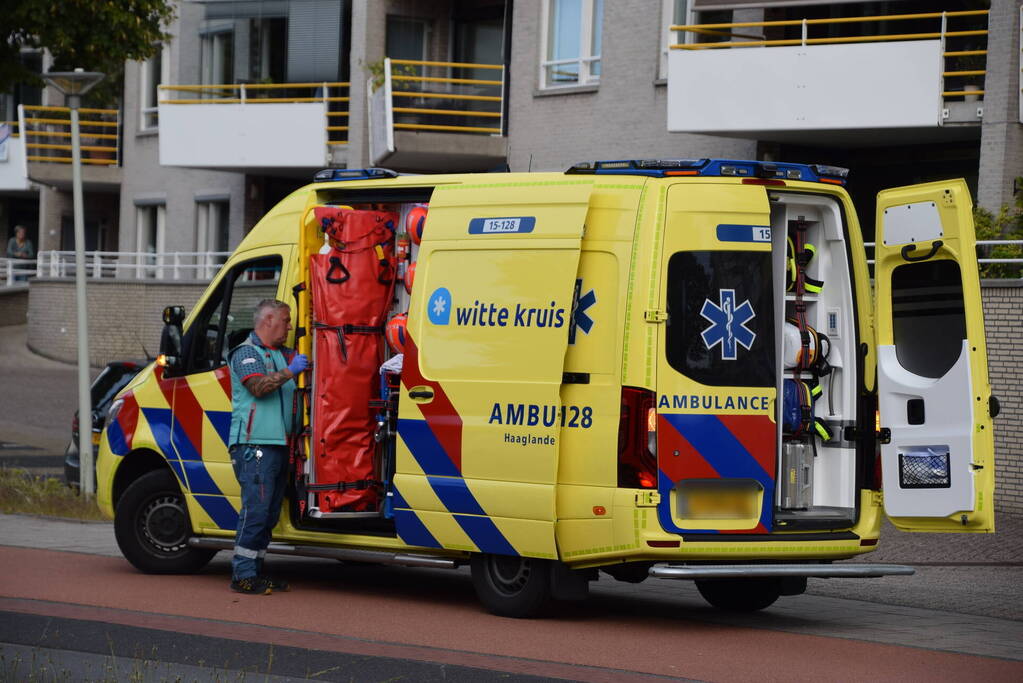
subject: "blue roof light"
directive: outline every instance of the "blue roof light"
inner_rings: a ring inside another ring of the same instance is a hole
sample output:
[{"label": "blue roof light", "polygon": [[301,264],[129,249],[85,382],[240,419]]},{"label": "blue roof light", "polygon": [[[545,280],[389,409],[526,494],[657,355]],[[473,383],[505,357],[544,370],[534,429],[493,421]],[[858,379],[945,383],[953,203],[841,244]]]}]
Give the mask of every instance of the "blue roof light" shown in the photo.
[{"label": "blue roof light", "polygon": [[704,159],[660,159],[595,161],[576,164],[565,172],[571,174],[638,175],[652,177],[693,176],[706,177],[728,177],[755,178],[765,180],[796,180],[844,185],[848,174],[848,169],[830,166],[744,160]]},{"label": "blue roof light", "polygon": [[398,177],[398,173],[389,169],[372,167],[363,169],[346,169],[330,168],[319,171],[314,175],[314,182],[326,182],[391,178]]}]

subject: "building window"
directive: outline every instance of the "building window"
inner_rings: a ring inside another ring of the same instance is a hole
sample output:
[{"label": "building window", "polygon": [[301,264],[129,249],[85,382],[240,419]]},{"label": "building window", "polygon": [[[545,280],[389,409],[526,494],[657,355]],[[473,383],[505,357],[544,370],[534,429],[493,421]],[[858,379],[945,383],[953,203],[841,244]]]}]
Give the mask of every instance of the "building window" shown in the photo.
[{"label": "building window", "polygon": [[196,262],[199,272],[199,277],[212,278],[222,264],[226,261],[229,241],[229,201],[196,201]]},{"label": "building window", "polygon": [[671,25],[685,25],[689,19],[687,10],[688,0],[662,0],[661,25],[661,48],[658,69],[658,79],[664,79],[668,78],[668,57],[670,45],[687,42],[685,33],[669,31]]},{"label": "building window", "polygon": [[[201,72],[202,84],[209,85],[230,84],[234,82],[234,34],[232,22],[210,22],[211,26],[201,35]],[[211,91],[211,97],[221,97],[230,96],[219,91]]]},{"label": "building window", "polygon": [[159,86],[168,80],[169,60],[166,55],[167,47],[165,46],[152,57],[141,64],[140,73],[140,130],[156,129],[158,125],[158,108],[160,96]]},{"label": "building window", "polygon": [[601,45],[603,0],[546,0],[544,8],[545,24],[543,54],[540,79],[542,88],[594,84],[599,82],[601,71]]},{"label": "building window", "polygon": [[154,204],[136,207],[137,220],[136,247],[137,252],[136,261],[136,277],[143,278],[164,278],[164,272],[162,256],[165,250],[165,233],[166,211],[165,204]]}]

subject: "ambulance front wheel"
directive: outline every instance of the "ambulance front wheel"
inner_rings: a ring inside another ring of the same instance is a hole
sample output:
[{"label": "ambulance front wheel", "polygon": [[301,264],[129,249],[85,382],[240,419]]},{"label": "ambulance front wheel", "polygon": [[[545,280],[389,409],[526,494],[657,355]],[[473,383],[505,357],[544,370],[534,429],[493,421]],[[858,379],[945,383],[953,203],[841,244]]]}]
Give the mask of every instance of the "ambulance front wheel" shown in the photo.
[{"label": "ambulance front wheel", "polygon": [[763,609],[773,604],[782,594],[783,583],[780,578],[761,578],[706,580],[696,580],[696,587],[703,598],[710,604],[719,609],[736,612],[750,612]]},{"label": "ambulance front wheel", "polygon": [[550,569],[549,562],[541,559],[489,554],[475,554],[471,560],[471,574],[474,587],[479,599],[490,612],[500,616],[524,618],[538,615],[551,597]]},{"label": "ambulance front wheel", "polygon": [[116,506],[114,523],[115,537],[121,552],[130,563],[143,572],[156,574],[191,573],[199,570],[211,560],[217,551],[188,547],[187,542],[192,533],[192,529],[184,497],[173,473],[166,469],[149,472],[140,477],[127,488]]}]

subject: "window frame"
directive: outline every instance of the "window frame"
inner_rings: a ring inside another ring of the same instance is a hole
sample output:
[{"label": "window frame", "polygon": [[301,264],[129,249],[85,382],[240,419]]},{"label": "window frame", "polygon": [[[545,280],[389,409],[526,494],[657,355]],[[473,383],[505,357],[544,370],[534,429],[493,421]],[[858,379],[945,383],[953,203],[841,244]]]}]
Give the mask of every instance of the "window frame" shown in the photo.
[{"label": "window frame", "polygon": [[[137,279],[155,278],[162,279],[164,275],[163,266],[159,256],[166,251],[166,204],[162,202],[155,203],[136,204],[136,262],[138,267],[135,275]],[[144,250],[150,240],[142,238],[152,233],[154,250],[151,255]]]},{"label": "window frame", "polygon": [[[662,0],[660,26],[660,47],[657,76],[658,80],[666,80],[668,76],[668,64],[669,46],[676,43],[679,38],[670,31],[670,26],[675,24],[679,6],[682,5],[682,16],[679,21],[683,24],[688,24],[693,11],[689,0]],[[683,42],[688,42],[688,36],[683,36]]]},{"label": "window frame", "polygon": [[[196,219],[195,242],[196,261],[199,268],[198,277],[212,278],[221,265],[225,263],[230,251],[230,198],[196,199]],[[213,243],[218,236],[223,238],[224,249],[219,249]],[[216,231],[210,228],[215,225]]]},{"label": "window frame", "polygon": [[[169,82],[169,71],[170,63],[169,46],[163,44],[153,57],[139,63],[139,73],[139,130],[143,132],[158,129],[159,125],[158,113],[159,109],[159,86]],[[155,74],[154,66],[159,62],[159,73]],[[152,88],[154,77],[156,77],[155,90]]]},{"label": "window frame", "polygon": [[[579,0],[581,7],[579,26],[579,54],[576,58],[555,60],[549,58],[552,41],[550,33],[552,22],[552,13],[558,0],[543,0],[541,18],[541,38],[539,66],[539,86],[541,90],[552,90],[599,85],[602,69],[602,58],[603,0]],[[575,82],[567,83],[548,83],[548,68],[562,64],[576,64],[578,69]],[[597,54],[593,54],[595,44],[602,49]],[[593,8],[599,4],[599,17]],[[598,27],[594,25],[594,18],[599,19]],[[594,76],[593,63],[598,65]]]}]

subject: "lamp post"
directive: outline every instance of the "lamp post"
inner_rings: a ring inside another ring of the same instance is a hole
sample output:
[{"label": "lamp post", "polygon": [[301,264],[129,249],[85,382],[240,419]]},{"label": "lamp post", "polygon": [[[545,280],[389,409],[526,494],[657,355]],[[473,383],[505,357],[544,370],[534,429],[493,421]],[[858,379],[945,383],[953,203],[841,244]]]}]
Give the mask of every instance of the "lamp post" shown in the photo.
[{"label": "lamp post", "polygon": [[79,437],[80,490],[84,496],[91,496],[95,493],[94,467],[92,445],[92,413],[90,392],[87,318],[85,249],[79,121],[79,110],[82,96],[103,79],[105,74],[77,69],[72,72],[51,72],[42,75],[46,83],[65,95],[66,103],[70,110],[72,151],[74,234],[75,238],[75,264],[78,353]]}]

